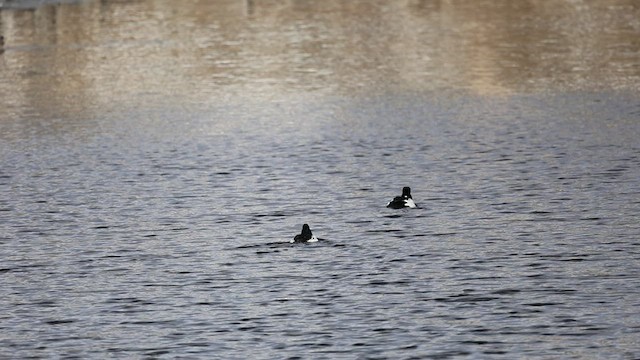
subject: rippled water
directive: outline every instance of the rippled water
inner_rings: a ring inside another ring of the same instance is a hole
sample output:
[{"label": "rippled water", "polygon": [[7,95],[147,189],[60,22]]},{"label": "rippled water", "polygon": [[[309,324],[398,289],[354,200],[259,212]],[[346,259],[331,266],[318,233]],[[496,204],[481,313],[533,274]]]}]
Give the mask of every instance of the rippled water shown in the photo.
[{"label": "rippled water", "polygon": [[[0,32],[6,39],[0,58],[0,334],[0,358],[638,358],[640,354],[640,186],[639,7],[631,1],[472,2],[440,1],[342,2],[241,2],[90,1],[0,8]],[[391,210],[384,205],[408,185],[421,209]],[[306,244],[288,243],[306,222],[321,242]]]}]

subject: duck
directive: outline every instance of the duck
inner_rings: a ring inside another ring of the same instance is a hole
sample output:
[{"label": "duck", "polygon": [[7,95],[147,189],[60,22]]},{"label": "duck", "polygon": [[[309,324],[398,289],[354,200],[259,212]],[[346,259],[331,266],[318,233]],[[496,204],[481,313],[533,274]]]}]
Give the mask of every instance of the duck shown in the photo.
[{"label": "duck", "polygon": [[318,240],[312,233],[308,224],[304,223],[302,229],[301,234],[296,235],[293,240],[289,241],[292,243],[300,243],[313,242],[317,242]]},{"label": "duck", "polygon": [[406,208],[417,208],[417,207],[411,196],[411,191],[410,187],[403,187],[401,196],[394,197],[394,199],[387,204],[387,208],[397,209]]}]

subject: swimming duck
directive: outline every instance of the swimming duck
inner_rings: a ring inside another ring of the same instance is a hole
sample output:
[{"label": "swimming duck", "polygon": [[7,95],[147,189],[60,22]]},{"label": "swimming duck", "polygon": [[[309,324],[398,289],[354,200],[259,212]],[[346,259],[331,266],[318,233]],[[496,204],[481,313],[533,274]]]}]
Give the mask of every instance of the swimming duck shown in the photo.
[{"label": "swimming duck", "polygon": [[388,208],[398,209],[403,208],[415,208],[417,207],[411,196],[411,191],[410,187],[403,187],[401,196],[394,197],[394,199],[387,204]]},{"label": "swimming duck", "polygon": [[301,234],[296,235],[292,241],[291,242],[291,243],[312,242],[317,242],[318,240],[312,233],[308,224],[303,224]]}]

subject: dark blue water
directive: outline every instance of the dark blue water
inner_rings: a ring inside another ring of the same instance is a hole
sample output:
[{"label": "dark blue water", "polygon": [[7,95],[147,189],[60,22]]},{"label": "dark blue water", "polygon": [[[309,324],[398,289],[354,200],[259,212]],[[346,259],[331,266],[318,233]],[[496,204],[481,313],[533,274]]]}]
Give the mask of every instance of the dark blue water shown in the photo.
[{"label": "dark blue water", "polygon": [[[175,75],[149,66],[151,74],[136,72],[117,62],[140,63],[146,50],[192,54],[173,42],[146,43],[117,35],[112,42],[28,45],[28,36],[8,38],[2,60],[3,113],[0,117],[0,340],[0,358],[222,358],[227,359],[320,358],[555,358],[631,359],[640,357],[640,181],[640,101],[633,87],[553,86],[545,91],[497,90],[492,87],[474,92],[452,80],[447,90],[403,88],[365,74],[365,90],[320,88],[335,77],[318,69],[308,85],[249,71],[256,78],[248,79],[231,70],[230,80],[183,78],[172,87],[142,89],[144,82],[171,84]],[[84,17],[114,15],[85,3],[36,9],[63,17],[79,8]],[[384,205],[409,185],[419,209],[391,210]],[[91,57],[102,53],[102,62],[88,61],[84,70],[72,71],[64,61],[47,68],[56,57]],[[290,244],[305,222],[322,241],[306,244]],[[110,5],[109,11],[133,17],[135,2]],[[4,10],[3,17],[22,19],[25,10]],[[176,72],[203,63],[182,59]],[[308,10],[293,12],[302,35],[308,30],[298,18]],[[322,16],[333,18],[345,13],[333,9]],[[156,9],[151,20],[166,12]]]}]

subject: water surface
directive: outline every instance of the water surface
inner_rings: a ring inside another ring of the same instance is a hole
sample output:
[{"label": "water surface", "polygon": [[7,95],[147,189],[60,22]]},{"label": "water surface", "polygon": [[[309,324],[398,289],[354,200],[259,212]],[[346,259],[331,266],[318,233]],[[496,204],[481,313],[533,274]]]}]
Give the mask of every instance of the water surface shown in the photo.
[{"label": "water surface", "polygon": [[[6,39],[0,54],[0,303],[0,357],[7,358],[581,358],[631,359],[640,357],[640,260],[638,213],[640,206],[640,8],[635,1],[238,1],[143,1],[0,2],[0,32]],[[384,206],[407,185],[421,209],[392,211]],[[322,241],[310,244],[288,244],[306,222]]]}]

